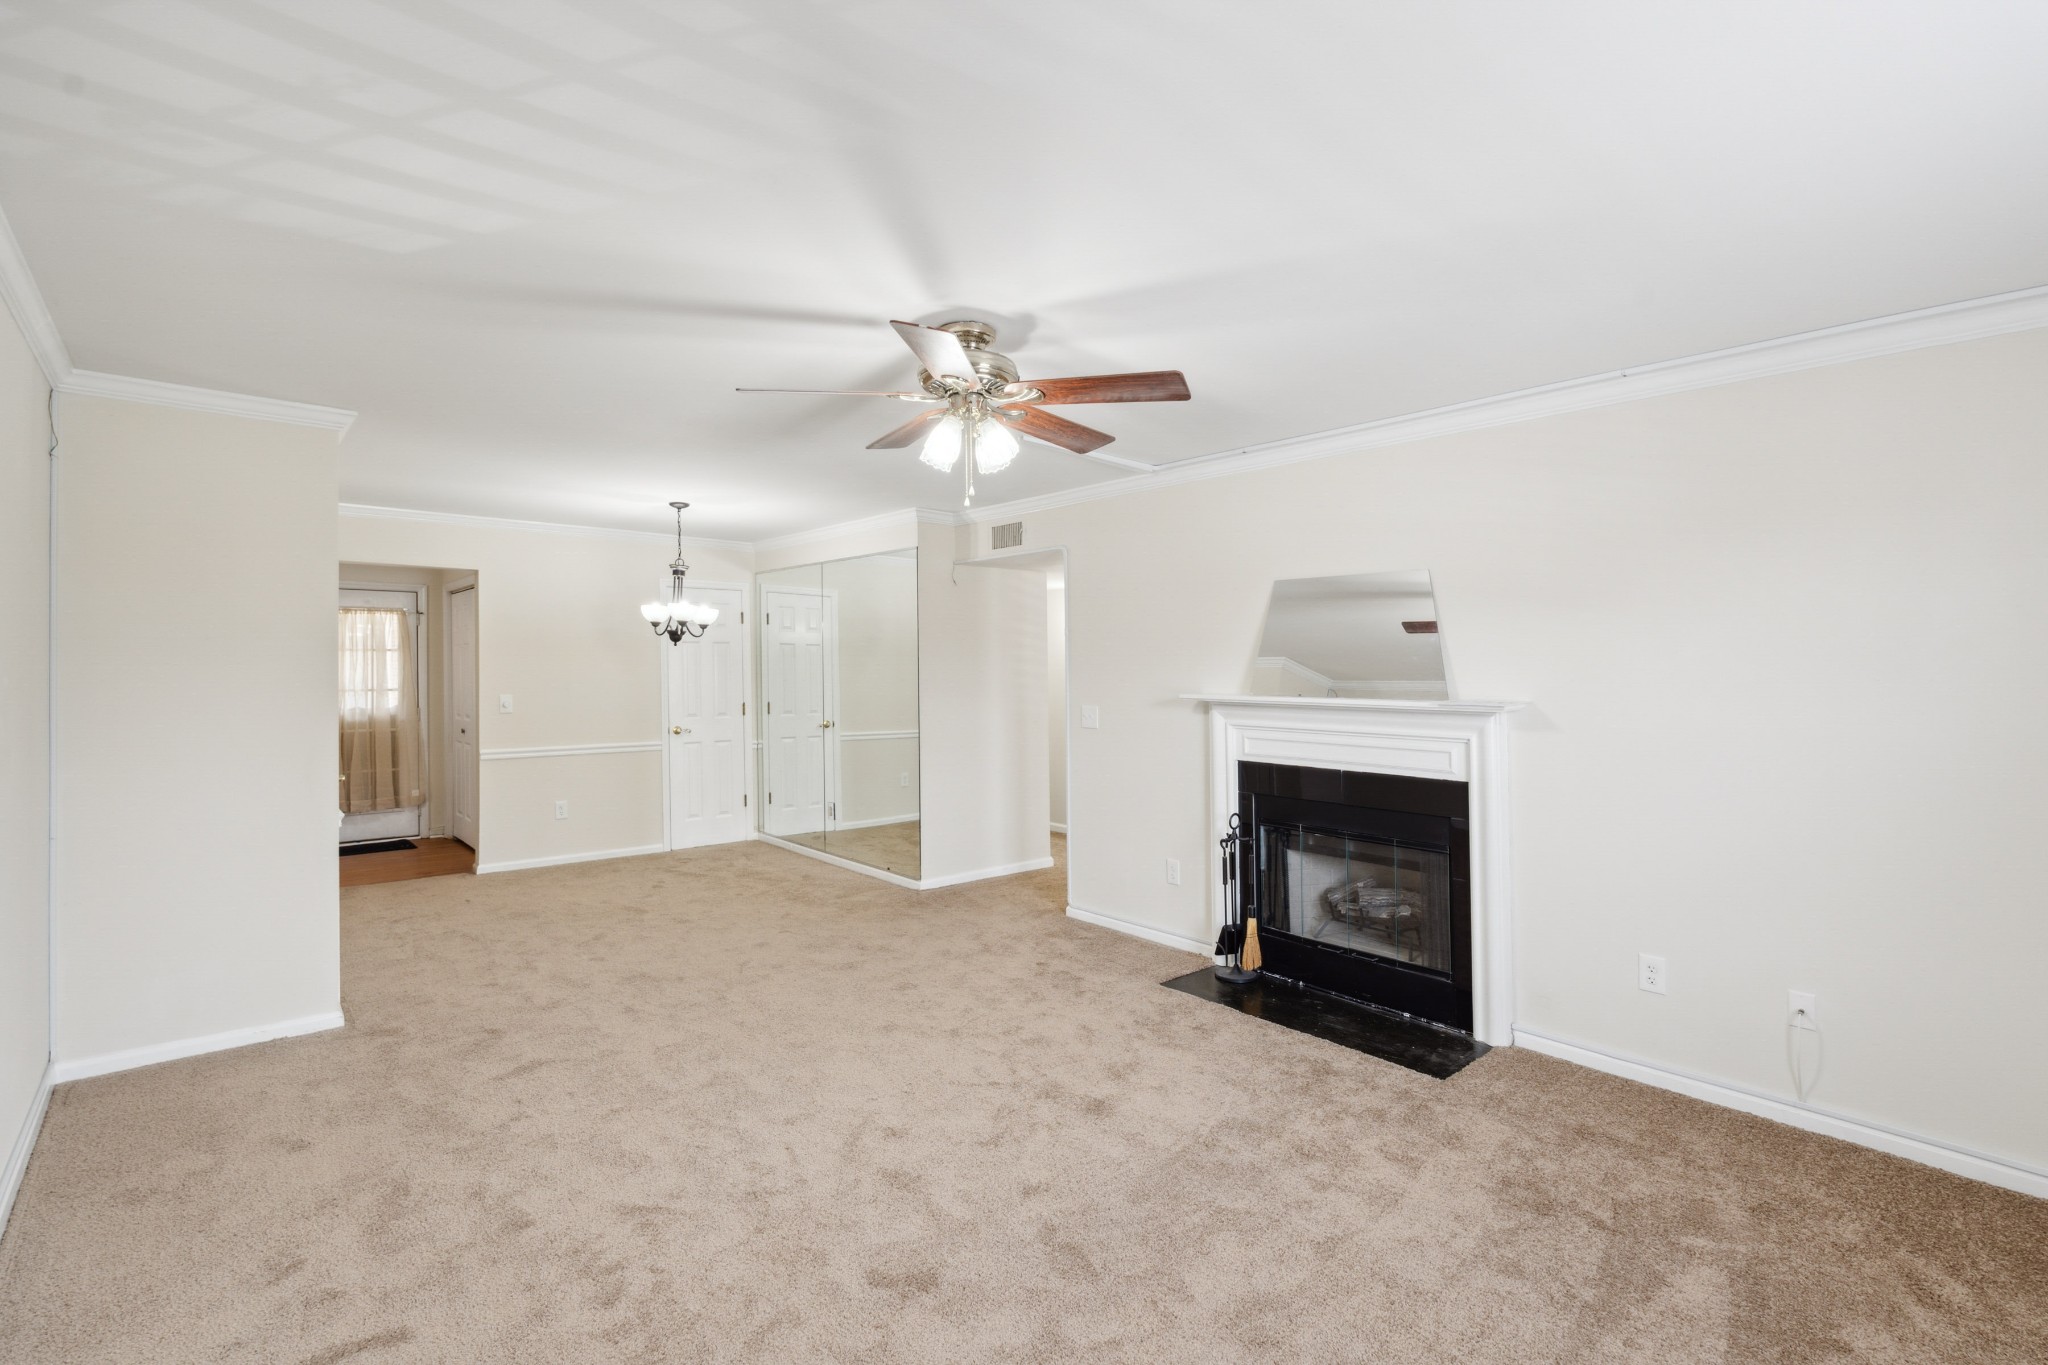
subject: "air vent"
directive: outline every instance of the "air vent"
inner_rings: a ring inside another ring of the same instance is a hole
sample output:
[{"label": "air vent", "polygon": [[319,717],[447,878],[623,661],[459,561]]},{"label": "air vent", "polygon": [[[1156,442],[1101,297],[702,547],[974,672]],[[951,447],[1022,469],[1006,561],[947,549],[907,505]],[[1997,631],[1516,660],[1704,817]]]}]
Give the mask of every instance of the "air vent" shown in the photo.
[{"label": "air vent", "polygon": [[1022,547],[1023,542],[1023,525],[1021,521],[991,527],[991,550]]}]

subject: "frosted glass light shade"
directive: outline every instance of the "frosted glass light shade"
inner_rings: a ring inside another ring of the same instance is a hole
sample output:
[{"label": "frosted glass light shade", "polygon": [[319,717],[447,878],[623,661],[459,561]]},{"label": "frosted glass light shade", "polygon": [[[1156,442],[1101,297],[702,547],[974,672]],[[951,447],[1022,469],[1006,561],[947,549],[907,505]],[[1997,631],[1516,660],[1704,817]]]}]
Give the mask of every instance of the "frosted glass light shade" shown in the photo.
[{"label": "frosted glass light shade", "polygon": [[1019,453],[1020,443],[1014,432],[999,420],[992,418],[981,423],[976,433],[975,458],[977,471],[982,474],[992,474],[1005,468]]},{"label": "frosted glass light shade", "polygon": [[654,624],[659,624],[668,619],[668,605],[662,601],[651,601],[641,606],[640,611],[644,619]]},{"label": "frosted glass light shade", "polygon": [[958,461],[961,452],[963,424],[959,417],[949,414],[938,422],[922,444],[919,457],[921,461],[942,472],[949,472]]}]

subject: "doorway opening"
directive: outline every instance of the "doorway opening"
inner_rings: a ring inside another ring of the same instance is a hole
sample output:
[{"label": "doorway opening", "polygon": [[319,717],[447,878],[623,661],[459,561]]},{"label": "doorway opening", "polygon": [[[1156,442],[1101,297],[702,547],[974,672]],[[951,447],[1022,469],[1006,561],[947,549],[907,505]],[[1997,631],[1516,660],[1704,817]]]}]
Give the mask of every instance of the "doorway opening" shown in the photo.
[{"label": "doorway opening", "polygon": [[1070,689],[1067,551],[1062,547],[1006,550],[961,563],[1043,576],[1046,595],[1046,732],[1048,809],[1046,813],[1055,868],[1063,879],[1070,880],[1068,853],[1070,821]]},{"label": "doorway opening", "polygon": [[337,793],[340,882],[352,886],[474,871],[479,835],[477,715],[477,575],[471,570],[343,562],[340,567],[337,623],[339,767]]}]

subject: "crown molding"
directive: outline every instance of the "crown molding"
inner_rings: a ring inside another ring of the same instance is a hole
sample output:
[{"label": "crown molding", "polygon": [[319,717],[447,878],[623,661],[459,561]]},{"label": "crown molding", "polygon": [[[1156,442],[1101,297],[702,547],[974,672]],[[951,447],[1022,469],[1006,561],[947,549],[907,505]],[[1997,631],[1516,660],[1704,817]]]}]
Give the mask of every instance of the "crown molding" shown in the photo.
[{"label": "crown molding", "polygon": [[55,389],[73,369],[69,354],[4,212],[0,212],[0,293],[51,388]]},{"label": "crown molding", "polygon": [[76,368],[4,211],[0,211],[0,294],[53,392],[122,400],[320,428],[345,433],[356,417],[354,411],[87,370]]},{"label": "crown molding", "polygon": [[[677,541],[672,533],[501,518],[477,515],[369,505],[342,503],[337,510],[342,517],[420,522],[490,530],[510,531],[670,545]],[[753,542],[684,536],[681,544],[686,551],[693,548],[751,554],[756,547]]]},{"label": "crown molding", "polygon": [[753,541],[752,548],[757,552],[795,548],[871,531],[903,529],[915,534],[915,527],[926,524],[953,526],[967,524],[965,518],[955,513],[924,508],[901,508],[867,517]]},{"label": "crown molding", "polygon": [[1645,365],[1178,461],[1149,473],[1089,484],[1077,489],[980,507],[968,515],[976,525],[1011,520],[1027,514],[1149,490],[1710,387],[2048,326],[2048,285],[1867,320]]},{"label": "crown molding", "polygon": [[344,435],[357,415],[349,410],[73,368],[52,387],[64,394],[105,398],[331,430]]}]

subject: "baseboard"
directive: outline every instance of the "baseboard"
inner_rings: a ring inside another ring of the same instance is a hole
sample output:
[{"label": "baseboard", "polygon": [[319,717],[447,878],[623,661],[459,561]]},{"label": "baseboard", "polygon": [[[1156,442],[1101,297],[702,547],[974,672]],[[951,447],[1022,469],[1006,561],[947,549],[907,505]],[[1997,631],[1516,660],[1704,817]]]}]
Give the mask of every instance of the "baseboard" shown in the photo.
[{"label": "baseboard", "polygon": [[345,1022],[342,1012],[338,1010],[219,1033],[73,1059],[56,1060],[52,1065],[52,1083],[60,1084],[253,1044],[342,1028]]},{"label": "baseboard", "polygon": [[669,851],[663,843],[643,846],[557,855],[537,858],[480,863],[476,868],[478,875],[485,874],[663,853]]},{"label": "baseboard", "polygon": [[1054,860],[1049,856],[1011,864],[923,879],[918,883],[919,889],[935,889],[1045,869],[1054,865]]},{"label": "baseboard", "polygon": [[4,1235],[14,1202],[39,1133],[55,1080],[53,1063],[47,1063],[34,1096],[11,1148],[4,1169],[0,1169],[0,1235]]},{"label": "baseboard", "polygon": [[1051,832],[1063,835],[1067,834],[1067,827],[1066,823],[1054,822],[1050,824]]},{"label": "baseboard", "polygon": [[931,890],[1052,867],[1054,861],[1050,856],[1018,863],[929,878],[914,879],[792,842],[767,833],[760,833],[756,836],[762,841],[803,856],[912,890]]},{"label": "baseboard", "polygon": [[856,821],[835,820],[831,823],[833,830],[844,830],[870,828],[883,826],[917,822],[920,817],[916,812],[907,814],[896,814]]},{"label": "baseboard", "polygon": [[1518,1028],[1513,1032],[1515,1045],[1593,1069],[1942,1169],[1949,1172],[2039,1198],[2048,1198],[2048,1171],[1925,1138],[1813,1106],[1780,1099],[1674,1069]]},{"label": "baseboard", "polygon": [[1066,911],[1068,916],[1084,922],[1155,943],[1212,958],[1213,948],[1211,944],[1181,936],[1075,905],[1069,904]]},{"label": "baseboard", "polygon": [[845,870],[854,872],[912,890],[923,889],[918,881],[890,872],[804,846],[764,832],[757,832],[756,839],[774,846]]}]

